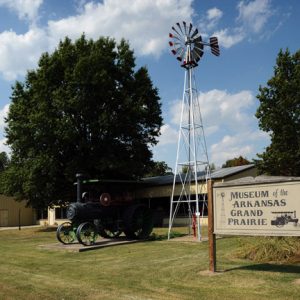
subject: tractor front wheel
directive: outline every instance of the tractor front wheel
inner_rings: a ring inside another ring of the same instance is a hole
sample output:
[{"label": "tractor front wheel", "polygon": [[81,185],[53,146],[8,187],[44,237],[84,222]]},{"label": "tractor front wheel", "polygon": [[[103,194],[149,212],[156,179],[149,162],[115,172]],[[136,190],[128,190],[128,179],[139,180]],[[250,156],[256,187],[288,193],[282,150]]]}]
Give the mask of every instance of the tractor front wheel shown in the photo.
[{"label": "tractor front wheel", "polygon": [[73,226],[71,222],[65,222],[60,225],[59,225],[57,229],[56,236],[58,240],[59,241],[64,244],[70,244],[74,242],[76,238],[75,232],[74,231]]}]

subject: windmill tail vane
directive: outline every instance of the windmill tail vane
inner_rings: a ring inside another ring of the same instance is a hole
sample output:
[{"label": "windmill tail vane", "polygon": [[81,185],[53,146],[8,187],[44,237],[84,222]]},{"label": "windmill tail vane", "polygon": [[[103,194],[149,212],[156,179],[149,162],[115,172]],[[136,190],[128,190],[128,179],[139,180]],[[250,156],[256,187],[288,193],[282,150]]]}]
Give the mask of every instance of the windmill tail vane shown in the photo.
[{"label": "windmill tail vane", "polygon": [[178,21],[172,28],[172,32],[168,34],[171,41],[169,41],[169,46],[171,47],[171,51],[182,64],[182,67],[189,68],[197,66],[199,61],[202,57],[204,52],[204,46],[209,46],[213,55],[218,56],[220,55],[220,51],[217,37],[211,37],[209,42],[204,42],[197,28],[193,28],[192,24],[187,25],[187,24],[184,20],[181,25]]},{"label": "windmill tail vane", "polygon": [[218,43],[218,39],[215,37],[211,37],[210,40],[210,45],[212,54],[216,55],[214,56],[219,56],[220,54],[219,46]]}]

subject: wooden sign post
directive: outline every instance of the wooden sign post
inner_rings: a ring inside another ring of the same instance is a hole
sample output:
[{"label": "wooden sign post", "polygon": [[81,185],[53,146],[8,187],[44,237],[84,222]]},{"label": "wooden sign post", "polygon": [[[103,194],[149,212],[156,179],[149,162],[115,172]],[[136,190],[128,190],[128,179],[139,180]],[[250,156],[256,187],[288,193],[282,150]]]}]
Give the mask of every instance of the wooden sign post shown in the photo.
[{"label": "wooden sign post", "polygon": [[209,252],[209,270],[212,272],[216,272],[216,237],[214,233],[214,220],[213,199],[213,181],[209,179],[208,184],[208,232]]}]

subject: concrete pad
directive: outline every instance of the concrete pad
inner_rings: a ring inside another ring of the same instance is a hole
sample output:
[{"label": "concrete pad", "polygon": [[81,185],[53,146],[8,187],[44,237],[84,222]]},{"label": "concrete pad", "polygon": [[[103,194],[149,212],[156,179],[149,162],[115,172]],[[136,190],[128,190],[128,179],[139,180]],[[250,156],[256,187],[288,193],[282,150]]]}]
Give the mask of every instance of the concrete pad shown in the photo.
[{"label": "concrete pad", "polygon": [[98,241],[97,240],[95,244],[89,246],[85,246],[79,243],[78,242],[66,245],[63,244],[58,242],[56,243],[43,245],[39,245],[39,248],[49,250],[61,251],[72,252],[81,252],[99,249],[107,247],[117,246],[141,242],[141,240],[130,240],[120,237],[122,238],[114,239],[102,239]]}]

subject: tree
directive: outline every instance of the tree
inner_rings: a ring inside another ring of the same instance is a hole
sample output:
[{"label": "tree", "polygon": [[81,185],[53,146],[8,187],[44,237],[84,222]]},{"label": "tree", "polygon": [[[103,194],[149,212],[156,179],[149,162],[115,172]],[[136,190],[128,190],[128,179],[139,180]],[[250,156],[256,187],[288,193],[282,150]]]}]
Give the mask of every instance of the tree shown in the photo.
[{"label": "tree", "polygon": [[4,151],[0,153],[0,172],[2,172],[8,167],[10,160],[6,152],[5,153]]},{"label": "tree", "polygon": [[267,86],[258,88],[260,93],[257,97],[260,102],[256,115],[259,120],[259,127],[270,134],[271,139],[271,143],[266,149],[264,153],[258,155],[259,159],[257,165],[260,173],[266,173],[271,175],[300,176],[300,50],[293,55],[287,50],[279,52],[274,69],[274,76],[267,82]]},{"label": "tree", "polygon": [[0,194],[3,194],[4,190],[5,174],[4,170],[5,171],[8,168],[10,161],[9,157],[6,152],[4,152],[4,151],[0,153]]},{"label": "tree", "polygon": [[146,175],[146,177],[152,177],[159,176],[170,175],[174,174],[172,172],[172,168],[169,167],[166,162],[162,161],[155,161],[154,163],[153,161],[151,168],[150,166],[150,170]]},{"label": "tree", "polygon": [[162,122],[160,100],[157,89],[153,85],[145,67],[135,69],[135,59],[132,51],[124,40],[117,44],[112,38],[100,38],[96,41],[87,40],[84,35],[73,43],[68,37],[59,43],[58,47],[52,54],[46,53],[41,56],[37,70],[28,71],[24,84],[17,81],[13,88],[6,129],[7,143],[11,148],[12,152],[10,168],[6,171],[6,192],[26,199],[35,207],[43,207],[51,203],[55,204],[60,200],[70,200],[75,174],[81,172],[90,177],[118,179],[135,179],[145,175],[152,160],[152,154],[149,148],[156,144]]},{"label": "tree", "polygon": [[209,166],[210,167],[210,171],[215,171],[216,169],[216,167],[214,163],[210,163]]},{"label": "tree", "polygon": [[239,156],[239,157],[231,159],[226,161],[226,163],[222,165],[222,168],[234,167],[237,166],[247,165],[251,163],[250,161],[249,161],[245,158],[241,156]]}]

